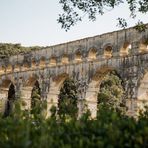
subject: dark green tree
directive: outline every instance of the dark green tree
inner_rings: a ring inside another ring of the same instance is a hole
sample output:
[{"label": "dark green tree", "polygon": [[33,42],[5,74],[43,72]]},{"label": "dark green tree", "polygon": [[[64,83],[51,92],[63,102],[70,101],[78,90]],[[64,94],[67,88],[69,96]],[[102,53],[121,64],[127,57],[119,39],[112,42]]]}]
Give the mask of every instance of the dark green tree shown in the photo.
[{"label": "dark green tree", "polygon": [[59,116],[64,118],[67,117],[77,117],[78,107],[77,108],[78,93],[76,85],[74,81],[75,80],[70,79],[66,79],[64,82],[64,83],[60,91],[59,97],[58,108],[58,112]]},{"label": "dark green tree", "polygon": [[41,99],[41,93],[38,81],[36,81],[32,90],[31,99],[31,105],[32,113],[40,113],[40,109]]},{"label": "dark green tree", "polygon": [[[60,14],[58,20],[59,23],[61,23],[63,29],[67,30],[66,31],[70,29],[70,27],[75,25],[78,21],[82,21],[84,17],[84,16],[88,16],[88,19],[91,21],[95,21],[98,15],[103,15],[105,12],[110,11],[120,5],[125,4],[123,3],[127,4],[130,12],[129,16],[134,19],[135,18],[136,18],[137,13],[141,13],[144,14],[148,12],[148,1],[146,0],[60,0],[59,2],[61,5],[63,10],[63,14]],[[121,27],[125,27],[127,26],[127,22],[126,19],[118,17],[117,19],[119,23],[117,24]],[[143,25],[144,24],[140,21],[136,24],[139,26]]]},{"label": "dark green tree", "polygon": [[5,110],[4,115],[5,117],[8,116],[13,112],[14,102],[16,100],[15,95],[15,88],[13,84],[11,84],[9,88],[7,101],[6,102]]}]

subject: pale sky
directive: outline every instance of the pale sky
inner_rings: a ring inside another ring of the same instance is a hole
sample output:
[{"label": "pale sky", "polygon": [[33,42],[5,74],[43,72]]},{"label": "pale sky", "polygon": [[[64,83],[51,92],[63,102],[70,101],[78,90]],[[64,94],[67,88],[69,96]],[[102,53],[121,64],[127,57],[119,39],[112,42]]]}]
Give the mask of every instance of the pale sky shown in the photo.
[{"label": "pale sky", "polygon": [[[76,26],[72,27],[70,31],[66,32],[61,28],[60,24],[57,23],[58,14],[62,11],[60,6],[58,3],[59,0],[0,0],[0,42],[7,43],[20,43],[25,46],[33,46],[37,45],[42,46],[48,46],[62,43],[83,38],[89,37],[116,30],[118,30],[121,28],[116,27],[117,21],[115,20],[119,17],[129,18],[128,14],[128,10],[125,5],[123,5],[109,12],[102,16],[97,16],[97,21],[93,22],[89,22],[86,18],[83,22],[79,22]],[[144,15],[139,15],[136,20],[129,20],[129,27],[134,25],[137,20],[140,19],[144,22],[148,24],[148,14]]]}]

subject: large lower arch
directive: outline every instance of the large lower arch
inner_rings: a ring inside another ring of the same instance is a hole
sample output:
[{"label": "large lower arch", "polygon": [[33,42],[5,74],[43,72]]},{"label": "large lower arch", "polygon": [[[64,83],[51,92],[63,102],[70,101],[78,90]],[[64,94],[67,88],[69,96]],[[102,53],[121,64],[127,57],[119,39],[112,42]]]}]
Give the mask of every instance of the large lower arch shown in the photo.
[{"label": "large lower arch", "polygon": [[39,102],[37,101],[41,100],[41,90],[39,84],[40,83],[36,80],[33,87],[31,95],[31,108],[32,108],[36,107]]},{"label": "large lower arch", "polygon": [[1,113],[6,115],[10,114],[14,100],[15,100],[15,87],[12,81],[8,79],[4,80],[3,80],[0,86],[0,111]]},{"label": "large lower arch", "polygon": [[137,103],[136,102],[137,105],[137,111],[141,110],[142,108],[142,111],[147,104],[148,106],[148,72],[147,71],[140,82],[140,83],[137,93],[137,101],[136,99]]},{"label": "large lower arch", "polygon": [[16,98],[15,97],[15,86],[11,83],[9,87],[8,93],[8,97],[6,103],[5,110],[5,114],[4,112],[5,116],[11,115],[9,114],[11,113],[13,109],[13,105]]},{"label": "large lower arch", "polygon": [[47,113],[48,111],[47,115],[50,116],[50,110],[52,106],[58,107],[58,99],[60,92],[60,90],[62,86],[64,81],[68,78],[69,78],[69,75],[65,73],[63,74],[61,74],[52,78],[51,77],[50,87],[47,97]]},{"label": "large lower arch", "polygon": [[91,117],[94,118],[95,118],[97,114],[98,100],[98,94],[100,90],[101,83],[102,83],[105,77],[108,74],[114,71],[116,71],[112,68],[101,68],[100,70],[96,72],[94,76],[93,76],[91,81],[88,86],[87,92],[86,93],[86,97],[85,99],[87,107],[90,111],[91,113]]},{"label": "large lower arch", "polygon": [[66,79],[63,83],[62,87],[61,87],[58,99],[58,113],[59,117],[69,117],[67,118],[71,117],[76,118],[78,117],[78,89],[76,83],[73,79],[69,78],[67,79]]},{"label": "large lower arch", "polygon": [[22,88],[21,89],[21,98],[23,102],[22,105],[22,109],[32,109],[30,108],[34,105],[31,104],[34,104],[32,100],[33,100],[32,97],[35,97],[33,93],[35,92],[33,91],[37,89],[36,88],[40,91],[39,83],[37,77],[33,76],[35,77],[31,77],[28,79],[27,80],[24,84]]}]

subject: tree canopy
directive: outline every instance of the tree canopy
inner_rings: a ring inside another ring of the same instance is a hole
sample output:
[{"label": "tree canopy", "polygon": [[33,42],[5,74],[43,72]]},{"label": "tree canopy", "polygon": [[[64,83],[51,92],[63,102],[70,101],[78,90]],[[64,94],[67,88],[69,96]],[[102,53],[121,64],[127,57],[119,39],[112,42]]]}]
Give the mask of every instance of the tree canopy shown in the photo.
[{"label": "tree canopy", "polygon": [[98,96],[98,108],[103,105],[105,105],[112,108],[113,109],[117,110],[115,111],[120,111],[125,112],[125,100],[124,89],[122,85],[122,81],[118,76],[115,71],[111,71],[113,72],[108,73],[104,78],[100,86],[100,90]]},{"label": "tree canopy", "polygon": [[77,107],[78,93],[75,81],[71,79],[66,79],[64,82],[63,86],[60,91],[59,97],[58,108],[59,108],[58,113],[60,117],[64,117],[65,118],[66,116],[73,117],[77,117],[78,108]]},{"label": "tree canopy", "polygon": [[[61,27],[66,30],[66,31],[70,29],[70,27],[75,25],[78,21],[82,21],[85,15],[86,16],[87,16],[90,21],[95,21],[98,15],[102,15],[106,12],[111,10],[122,4],[127,4],[130,11],[130,15],[129,13],[130,18],[136,18],[138,12],[144,14],[148,12],[148,1],[146,0],[60,0],[59,2],[61,5],[63,10],[63,14],[59,14],[58,22],[62,25]],[[118,26],[123,28],[126,27],[127,27],[127,22],[125,18],[120,18],[120,16],[117,18],[118,22]],[[143,25],[143,23],[144,22],[140,21],[136,23],[139,26]]]}]

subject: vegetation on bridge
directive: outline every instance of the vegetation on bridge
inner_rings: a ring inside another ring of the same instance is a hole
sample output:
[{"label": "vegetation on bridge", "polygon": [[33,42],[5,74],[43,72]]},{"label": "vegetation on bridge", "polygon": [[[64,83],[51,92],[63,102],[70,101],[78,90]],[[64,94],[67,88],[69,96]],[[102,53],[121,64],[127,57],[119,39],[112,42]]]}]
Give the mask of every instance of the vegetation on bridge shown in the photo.
[{"label": "vegetation on bridge", "polygon": [[20,45],[22,44],[18,44],[4,43],[0,43],[0,58],[6,57],[12,55],[14,55],[22,53],[26,53],[32,51],[41,49],[42,48],[38,46],[30,47],[25,47]]}]

